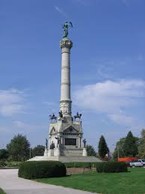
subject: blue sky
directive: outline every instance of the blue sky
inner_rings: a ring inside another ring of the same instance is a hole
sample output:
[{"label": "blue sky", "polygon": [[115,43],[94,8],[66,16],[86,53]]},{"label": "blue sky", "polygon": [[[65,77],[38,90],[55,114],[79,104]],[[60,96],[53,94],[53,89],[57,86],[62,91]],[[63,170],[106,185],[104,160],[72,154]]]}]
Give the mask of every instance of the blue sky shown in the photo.
[{"label": "blue sky", "polygon": [[71,91],[73,103],[72,109],[74,115],[77,111],[82,113],[84,136],[87,140],[87,143],[92,145],[97,149],[99,138],[103,134],[110,149],[113,150],[117,140],[122,137],[126,136],[130,129],[134,135],[139,137],[142,128],[145,128],[145,41],[145,0],[38,0],[0,0],[0,147],[5,147],[8,142],[12,139],[14,135],[21,134],[26,135],[32,146],[33,147],[39,144],[45,144],[45,139],[48,135],[49,118],[49,114],[53,113],[58,114],[59,108],[60,86],[61,51],[59,44],[63,33],[62,26],[65,21],[71,21],[74,27],[69,30],[69,37],[73,42],[73,47],[71,51],[71,82],[72,86]]}]

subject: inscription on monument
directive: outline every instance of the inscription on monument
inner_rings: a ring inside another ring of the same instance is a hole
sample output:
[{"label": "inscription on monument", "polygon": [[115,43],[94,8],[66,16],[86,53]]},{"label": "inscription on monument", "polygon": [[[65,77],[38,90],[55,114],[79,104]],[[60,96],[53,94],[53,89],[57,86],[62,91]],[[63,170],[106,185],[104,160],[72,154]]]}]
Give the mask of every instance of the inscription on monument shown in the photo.
[{"label": "inscription on monument", "polygon": [[76,145],[76,139],[74,138],[65,138],[65,145]]}]

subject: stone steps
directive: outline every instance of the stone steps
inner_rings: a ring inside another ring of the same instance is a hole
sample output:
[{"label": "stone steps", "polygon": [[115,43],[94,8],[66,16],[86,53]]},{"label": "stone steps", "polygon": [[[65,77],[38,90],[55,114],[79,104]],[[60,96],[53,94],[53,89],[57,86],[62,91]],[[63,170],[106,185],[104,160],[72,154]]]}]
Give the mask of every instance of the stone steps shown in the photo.
[{"label": "stone steps", "polygon": [[59,161],[64,163],[75,162],[101,162],[101,161],[100,159],[93,156],[67,156],[69,157],[65,156],[59,156],[61,157],[53,156],[49,157],[45,156],[37,156],[28,160],[29,161]]},{"label": "stone steps", "polygon": [[68,156],[70,157],[65,156],[64,157],[60,157],[59,160],[60,161],[65,163],[72,162],[100,162],[101,160],[95,157],[91,156],[77,156],[79,157],[75,156]]}]

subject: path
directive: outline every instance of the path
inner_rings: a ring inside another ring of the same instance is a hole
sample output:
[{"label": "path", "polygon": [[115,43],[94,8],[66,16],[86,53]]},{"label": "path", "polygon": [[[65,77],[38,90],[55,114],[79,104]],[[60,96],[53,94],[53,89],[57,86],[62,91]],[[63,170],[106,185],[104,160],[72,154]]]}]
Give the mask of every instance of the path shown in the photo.
[{"label": "path", "polygon": [[21,178],[20,178],[17,176],[18,170],[14,169],[0,169],[0,188],[1,188],[8,194],[66,194],[92,194],[92,193],[68,188],[60,187],[62,186],[57,186],[46,184],[40,183],[33,181]]}]

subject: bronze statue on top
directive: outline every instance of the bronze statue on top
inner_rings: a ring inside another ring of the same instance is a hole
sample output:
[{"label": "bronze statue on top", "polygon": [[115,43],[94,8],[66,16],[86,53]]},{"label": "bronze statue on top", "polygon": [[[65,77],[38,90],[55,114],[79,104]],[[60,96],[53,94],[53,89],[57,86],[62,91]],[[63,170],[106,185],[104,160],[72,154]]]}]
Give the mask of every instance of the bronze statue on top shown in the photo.
[{"label": "bronze statue on top", "polygon": [[64,31],[63,36],[63,38],[66,38],[68,35],[68,29],[69,27],[73,27],[72,22],[65,22],[63,26]]}]

